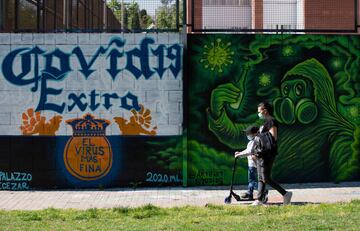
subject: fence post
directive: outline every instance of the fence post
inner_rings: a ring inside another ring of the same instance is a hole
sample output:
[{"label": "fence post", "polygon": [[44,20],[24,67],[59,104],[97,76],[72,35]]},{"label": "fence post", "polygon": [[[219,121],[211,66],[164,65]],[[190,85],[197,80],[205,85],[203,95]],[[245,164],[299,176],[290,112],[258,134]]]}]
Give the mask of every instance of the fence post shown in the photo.
[{"label": "fence post", "polygon": [[125,11],[124,0],[122,0],[121,3],[121,15],[122,13],[121,18],[122,35],[123,33],[124,35],[125,27],[124,23],[125,19]]},{"label": "fence post", "polygon": [[5,15],[4,6],[4,1],[1,1],[0,4],[0,31],[2,31],[4,27],[4,19]]}]

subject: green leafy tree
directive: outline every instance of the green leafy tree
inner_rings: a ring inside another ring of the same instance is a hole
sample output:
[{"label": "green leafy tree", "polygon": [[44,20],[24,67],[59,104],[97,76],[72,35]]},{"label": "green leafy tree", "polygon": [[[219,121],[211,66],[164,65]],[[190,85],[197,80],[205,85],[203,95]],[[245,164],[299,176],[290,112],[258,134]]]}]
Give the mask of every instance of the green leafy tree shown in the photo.
[{"label": "green leafy tree", "polygon": [[[107,5],[113,12],[116,18],[120,22],[122,22],[122,3],[117,0],[111,0]],[[127,28],[128,22],[128,13],[126,3],[124,3],[124,21],[125,29]]]},{"label": "green leafy tree", "polygon": [[128,11],[128,28],[134,30],[136,30],[141,29],[140,24],[140,11],[138,3],[137,4],[134,0],[133,2],[129,4],[127,9]]},{"label": "green leafy tree", "polygon": [[116,0],[111,0],[111,1],[107,3],[107,5],[113,12],[116,18],[120,21],[121,21],[122,12],[121,11],[121,3]]},{"label": "green leafy tree", "polygon": [[[144,9],[140,10],[139,4],[137,2],[133,1],[130,3],[124,3],[124,25],[126,29],[134,30],[145,29],[152,23],[152,19],[150,15],[148,15],[146,10]],[[108,3],[108,7],[113,11],[116,18],[121,22],[122,20],[122,5],[120,1],[118,0],[112,0]]]},{"label": "green leafy tree", "polygon": [[158,7],[156,11],[156,24],[157,28],[162,29],[176,29],[177,27],[177,23],[179,22],[180,24],[182,21],[182,15],[183,17],[182,10],[182,1],[179,1],[179,18],[177,22],[177,7],[176,0],[161,0],[162,6]]}]

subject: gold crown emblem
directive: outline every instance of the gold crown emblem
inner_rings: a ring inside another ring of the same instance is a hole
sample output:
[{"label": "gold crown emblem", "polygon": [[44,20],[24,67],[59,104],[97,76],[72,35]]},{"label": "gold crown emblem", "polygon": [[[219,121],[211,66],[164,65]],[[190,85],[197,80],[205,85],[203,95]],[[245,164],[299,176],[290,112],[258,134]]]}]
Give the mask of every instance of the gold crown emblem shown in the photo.
[{"label": "gold crown emblem", "polygon": [[87,114],[82,117],[84,118],[79,118],[67,120],[66,123],[72,126],[73,132],[73,136],[105,136],[105,130],[106,128],[110,123],[111,122],[105,119],[95,119],[91,114]]}]

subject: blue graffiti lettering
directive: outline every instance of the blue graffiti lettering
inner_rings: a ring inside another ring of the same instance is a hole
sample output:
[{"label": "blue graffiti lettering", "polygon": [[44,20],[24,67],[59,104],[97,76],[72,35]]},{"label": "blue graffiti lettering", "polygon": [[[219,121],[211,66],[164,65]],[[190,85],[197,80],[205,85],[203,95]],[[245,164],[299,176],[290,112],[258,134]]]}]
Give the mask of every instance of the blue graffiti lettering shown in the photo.
[{"label": "blue graffiti lettering", "polygon": [[[153,74],[154,72],[150,70],[149,63],[149,44],[153,44],[154,40],[149,38],[145,38],[142,42],[140,46],[140,49],[136,48],[135,48],[127,53],[127,64],[126,68],[137,78],[135,79],[139,79],[142,74],[146,78],[144,79],[149,79]],[[141,69],[137,68],[134,64],[134,57],[136,57],[140,60]]]},{"label": "blue graffiti lettering", "polygon": [[[44,78],[57,80],[61,80],[66,77],[67,74],[71,71],[70,64],[70,54],[65,53],[58,49],[55,49],[55,51],[48,53],[44,55],[46,64],[45,68],[42,72],[42,77]],[[60,68],[57,68],[53,66],[53,62],[54,58],[58,59],[60,63]]]},{"label": "blue graffiti lettering", "polygon": [[86,108],[88,104],[82,102],[82,98],[85,98],[86,100],[86,95],[83,93],[81,93],[78,97],[76,94],[72,93],[68,96],[68,99],[73,101],[73,104],[69,105],[68,108],[69,111],[72,111],[75,106],[79,106],[78,107],[81,111],[85,111]]},{"label": "blue graffiti lettering", "polygon": [[78,59],[81,68],[79,71],[85,76],[86,80],[92,72],[93,73],[95,70],[91,68],[100,54],[101,53],[100,49],[94,56],[92,56],[89,62],[87,62],[84,55],[82,51],[79,47],[77,47],[73,49],[72,53],[76,55]]},{"label": "blue graffiti lettering", "polygon": [[[171,64],[170,64],[169,68],[171,72],[172,72],[174,76],[177,76],[179,73],[181,69],[181,47],[178,45],[176,44],[169,47],[168,50],[167,56],[170,60],[175,61],[175,65]],[[175,54],[173,54],[173,51],[175,51]]]},{"label": "blue graffiti lettering", "polygon": [[110,101],[111,99],[115,99],[119,98],[117,94],[116,93],[110,94],[107,93],[103,95],[104,99],[104,103],[103,105],[107,110],[110,109],[110,108],[112,105]]},{"label": "blue graffiti lettering", "polygon": [[[40,78],[38,74],[39,72],[38,55],[46,52],[42,50],[36,46],[32,49],[24,48],[17,49],[11,52],[5,57],[3,62],[2,67],[3,74],[6,80],[15,85],[22,86],[30,84],[35,83],[35,86],[31,89],[33,92],[37,91],[38,82]],[[17,75],[15,75],[13,70],[15,59],[20,53],[21,60],[21,72]],[[34,74],[33,78],[29,78],[27,75],[31,72],[31,55],[34,55]],[[27,50],[29,52],[23,52]]]},{"label": "blue graffiti lettering", "polygon": [[[74,93],[69,94],[68,99],[71,102],[68,106],[68,110],[69,112],[73,111],[76,106],[80,111],[85,111],[88,107],[92,111],[94,111],[100,107],[100,103],[95,100],[98,95],[103,101],[102,107],[103,105],[106,110],[108,110],[114,105],[111,103],[111,99],[119,99],[119,107],[128,110],[134,109],[138,111],[140,108],[138,101],[138,97],[129,92],[122,97],[115,93],[109,94],[110,93],[105,93],[101,95],[96,92],[96,90],[92,90],[88,98],[86,94],[82,93],[79,96]],[[54,110],[56,109],[51,109]]]},{"label": "blue graffiti lettering", "polygon": [[31,182],[33,177],[30,173],[14,172],[1,172],[0,170],[0,190],[11,190],[15,191],[16,190],[26,190],[30,189],[29,183]]},{"label": "blue graffiti lettering", "polygon": [[[126,109],[131,110],[133,108],[138,111],[140,110],[140,107],[138,103],[137,97],[132,94],[129,92],[128,94],[121,98],[121,107],[125,108]],[[129,99],[130,103],[129,105],[128,101]]]},{"label": "blue graffiti lettering", "polygon": [[[90,58],[86,59],[81,47],[76,47],[72,49],[71,53],[67,53],[57,48],[52,51],[45,51],[36,46],[32,48],[22,48],[16,49],[8,53],[4,58],[1,68],[4,78],[9,82],[15,85],[20,86],[30,85],[32,93],[40,90],[40,99],[38,104],[36,110],[50,110],[61,114],[65,110],[66,104],[57,102],[48,102],[48,96],[57,96],[63,93],[63,88],[54,88],[48,87],[48,81],[60,81],[66,78],[73,71],[79,71],[87,80],[96,70],[94,66],[100,55],[105,55],[109,63],[107,71],[112,80],[116,79],[121,71],[128,71],[137,79],[143,76],[146,80],[151,78],[156,73],[162,78],[166,70],[170,71],[176,79],[181,70],[181,58],[182,47],[178,44],[174,44],[170,46],[160,45],[155,46],[155,40],[151,38],[144,38],[141,42],[138,47],[126,52],[124,50],[125,42],[122,38],[114,37],[106,47],[100,46]],[[90,102],[84,102],[81,100],[87,100],[85,92],[78,95],[70,93],[67,98],[72,102],[66,107],[70,111],[77,107],[83,112],[88,106],[93,112],[100,107],[100,103],[96,101],[96,97],[100,95],[93,91],[89,94]],[[115,93],[105,93],[103,96],[104,100],[102,104],[108,111],[112,105],[111,101],[120,98],[122,108],[129,110],[133,108],[139,110],[137,97],[129,93],[125,97],[120,97]],[[80,67],[76,70],[73,69],[74,57]],[[125,65],[123,68],[119,67],[119,59],[123,59]],[[169,61],[169,65],[165,65],[165,59]],[[16,65],[20,71],[13,69]],[[150,62],[150,57],[154,61]],[[20,61],[20,66],[16,64]],[[44,63],[43,67],[39,63]]]},{"label": "blue graffiti lettering", "polygon": [[165,47],[164,45],[160,45],[157,49],[152,50],[152,53],[156,56],[158,57],[158,67],[154,67],[154,68],[158,74],[160,74],[159,75],[161,79],[166,69],[164,66],[164,53]]},{"label": "blue graffiti lettering", "polygon": [[47,86],[47,78],[43,78],[41,81],[41,85],[40,98],[39,103],[36,109],[36,111],[46,110],[50,110],[54,111],[58,113],[62,113],[63,112],[65,107],[65,103],[64,103],[60,105],[52,103],[49,103],[47,102],[48,100],[47,96],[50,95],[60,95],[63,90],[61,89],[56,89],[48,87]]},{"label": "blue graffiti lettering", "polygon": [[107,69],[108,74],[109,73],[113,80],[115,80],[119,72],[123,70],[122,69],[118,69],[117,65],[118,63],[118,58],[122,57],[123,55],[123,53],[119,52],[120,51],[114,49],[109,53],[108,57],[110,57],[110,67],[111,68]]},{"label": "blue graffiti lettering", "polygon": [[89,108],[93,111],[95,111],[100,105],[100,103],[96,103],[96,96],[100,96],[99,95],[98,93],[97,95],[94,89],[93,92],[92,90],[89,96],[90,96],[90,104]]}]

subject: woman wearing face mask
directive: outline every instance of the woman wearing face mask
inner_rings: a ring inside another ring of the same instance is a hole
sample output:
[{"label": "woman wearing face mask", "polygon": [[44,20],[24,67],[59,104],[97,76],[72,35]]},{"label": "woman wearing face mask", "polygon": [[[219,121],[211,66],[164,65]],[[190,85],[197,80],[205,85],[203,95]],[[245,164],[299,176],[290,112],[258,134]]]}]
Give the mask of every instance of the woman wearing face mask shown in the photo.
[{"label": "woman wearing face mask", "polygon": [[[283,197],[283,201],[284,205],[289,204],[292,196],[292,192],[287,191],[284,189],[276,182],[271,178],[271,171],[274,161],[275,157],[277,154],[277,150],[276,148],[270,152],[257,158],[257,168],[259,180],[258,185],[258,193],[257,198],[253,205],[261,205],[264,198],[266,194],[266,184],[268,184],[273,188],[277,190]],[[270,132],[276,143],[277,139],[278,129],[278,123],[273,117],[273,109],[272,105],[267,102],[263,102],[258,105],[258,114],[259,118],[264,120],[264,124],[260,127],[259,132],[260,133]]]}]

